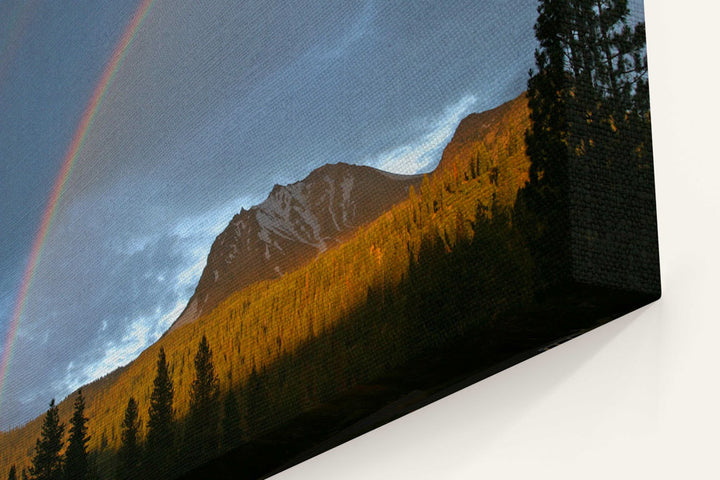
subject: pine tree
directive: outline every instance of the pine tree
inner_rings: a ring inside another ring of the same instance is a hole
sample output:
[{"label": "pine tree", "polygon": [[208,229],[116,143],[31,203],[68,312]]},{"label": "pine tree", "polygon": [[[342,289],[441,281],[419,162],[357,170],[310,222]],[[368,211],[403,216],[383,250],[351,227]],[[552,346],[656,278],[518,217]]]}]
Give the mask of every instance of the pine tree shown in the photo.
[{"label": "pine tree", "polygon": [[63,437],[64,433],[65,425],[60,422],[58,409],[53,398],[52,399],[42,425],[41,430],[41,436],[36,442],[35,451],[29,473],[32,480],[62,480],[63,467],[61,452],[64,445]]},{"label": "pine tree", "polygon": [[68,480],[86,480],[88,475],[88,456],[87,445],[89,440],[87,423],[89,419],[84,416],[85,400],[80,389],[74,403],[74,411],[70,423],[70,427],[68,445],[65,455],[65,460],[64,464],[65,472],[65,478]]},{"label": "pine tree", "polygon": [[9,472],[8,476],[8,480],[17,480],[16,466],[13,464],[10,469]]},{"label": "pine tree", "polygon": [[164,349],[160,348],[157,364],[157,371],[151,396],[148,414],[147,453],[148,460],[147,465],[152,475],[166,476],[172,465],[174,446],[174,435],[175,431],[173,402],[174,392],[173,384],[171,379]]},{"label": "pine tree", "polygon": [[224,399],[224,414],[222,422],[222,437],[223,449],[229,449],[233,448],[239,444],[242,438],[242,432],[240,428],[240,411],[237,399],[233,391],[229,390]]},{"label": "pine tree", "polygon": [[190,408],[188,426],[186,434],[186,444],[189,461],[194,462],[206,459],[218,450],[219,436],[219,413],[220,409],[219,396],[219,381],[214,369],[212,351],[204,334],[198,347],[194,362],[196,377],[191,386],[190,399]]},{"label": "pine tree", "polygon": [[[540,47],[536,52],[537,71],[528,82],[528,95],[534,123],[528,147],[532,162],[531,177],[541,170],[547,170],[555,160],[549,147],[559,148],[558,141],[565,141],[572,159],[591,156],[593,150],[603,155],[604,161],[609,161],[608,144],[628,136],[629,122],[638,119],[649,119],[649,106],[647,92],[647,59],[645,45],[645,25],[641,23],[631,27],[628,23],[629,10],[627,0],[541,0],[535,31]],[[542,131],[553,137],[541,137]]]},{"label": "pine tree", "polygon": [[121,445],[118,454],[119,465],[118,466],[118,476],[120,480],[128,480],[137,478],[140,466],[142,453],[140,442],[140,437],[141,421],[139,417],[138,405],[134,398],[131,397],[126,408],[124,420],[121,425]]},{"label": "pine tree", "polygon": [[254,364],[247,382],[247,421],[251,436],[255,436],[262,432],[265,427],[267,416],[267,395],[266,386],[261,376],[258,372]]},{"label": "pine tree", "polygon": [[101,479],[97,462],[98,455],[98,451],[93,451],[88,458],[88,473],[86,478],[89,480],[101,480]]},{"label": "pine tree", "polygon": [[[599,185],[625,183],[616,176],[634,176],[642,162],[649,162],[650,143],[649,106],[647,100],[647,67],[644,24],[629,27],[627,0],[540,0],[535,31],[539,46],[535,53],[537,72],[531,72],[527,93],[532,125],[526,135],[527,153],[531,161],[528,183],[518,194],[516,205],[516,222],[525,235],[537,261],[541,288],[569,274],[570,231],[569,212],[571,201],[569,187],[571,177],[579,179],[605,178]],[[586,205],[599,196],[591,192]],[[596,218],[599,211],[586,214]],[[621,192],[614,197],[623,197]]]},{"label": "pine tree", "polygon": [[570,96],[570,84],[565,69],[565,46],[562,39],[566,37],[567,21],[570,9],[567,0],[545,0],[540,3],[535,30],[540,47],[535,53],[537,70],[528,82],[527,96],[530,113],[531,126],[526,135],[527,153],[531,160],[528,184],[518,192],[516,210],[518,223],[535,255],[538,265],[538,287],[543,288],[567,275],[569,248],[569,205],[568,152],[567,140],[568,132],[567,107]]}]

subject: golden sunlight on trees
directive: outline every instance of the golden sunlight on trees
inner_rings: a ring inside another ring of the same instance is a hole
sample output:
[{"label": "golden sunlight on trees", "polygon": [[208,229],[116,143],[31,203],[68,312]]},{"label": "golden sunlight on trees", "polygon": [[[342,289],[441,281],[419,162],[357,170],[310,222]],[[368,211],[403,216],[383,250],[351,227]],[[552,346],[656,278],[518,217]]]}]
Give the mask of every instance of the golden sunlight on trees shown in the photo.
[{"label": "golden sunlight on trees", "polygon": [[[518,190],[527,182],[529,163],[521,140],[530,123],[524,95],[487,113],[473,115],[462,121],[463,137],[447,146],[438,168],[424,179],[419,189],[411,189],[408,198],[357,231],[351,239],[329,250],[302,267],[278,279],[258,282],[231,294],[210,313],[167,334],[141,354],[134,362],[83,388],[89,421],[89,451],[96,456],[100,478],[132,478],[137,469],[150,479],[182,471],[214,454],[253,440],[342,393],[382,376],[426,351],[492,321],[502,309],[527,303],[531,260],[513,226],[512,206]],[[41,425],[31,422],[26,428],[4,434],[0,442],[13,448],[1,451],[3,465],[27,465],[27,450]],[[437,295],[429,278],[439,276],[445,296],[433,307],[419,308]],[[69,419],[71,406],[61,404],[60,415]],[[149,412],[144,429],[139,418],[141,411]]]}]

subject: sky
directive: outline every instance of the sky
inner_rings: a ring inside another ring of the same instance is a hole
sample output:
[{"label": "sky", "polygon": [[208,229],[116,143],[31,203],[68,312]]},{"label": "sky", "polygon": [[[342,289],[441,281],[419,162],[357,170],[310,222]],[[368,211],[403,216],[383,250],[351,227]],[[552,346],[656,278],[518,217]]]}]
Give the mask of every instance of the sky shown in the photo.
[{"label": "sky", "polygon": [[[96,104],[93,95],[142,1],[132,0],[60,2],[0,0],[0,278],[0,346],[8,361],[5,377],[0,379],[0,430],[17,426],[42,413],[51,398],[62,399],[76,388],[132,360],[167,329],[183,309],[198,280],[213,239],[239,210],[261,202],[274,185],[295,182],[325,163],[344,162],[369,165],[398,173],[431,172],[460,120],[470,113],[490,109],[523,93],[533,61],[536,0],[352,2],[276,1],[152,1]],[[39,256],[33,260],[33,247],[56,182],[89,105],[96,107],[45,234]],[[14,330],[11,324],[20,296],[26,300]],[[32,283],[23,296],[23,275],[31,265]]]}]

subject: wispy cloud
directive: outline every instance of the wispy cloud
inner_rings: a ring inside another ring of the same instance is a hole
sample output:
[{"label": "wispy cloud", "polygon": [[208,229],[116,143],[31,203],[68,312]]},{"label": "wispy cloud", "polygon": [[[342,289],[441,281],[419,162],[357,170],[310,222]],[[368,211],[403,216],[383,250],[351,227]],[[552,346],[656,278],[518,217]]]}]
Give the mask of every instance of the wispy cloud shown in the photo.
[{"label": "wispy cloud", "polygon": [[[412,173],[430,170],[458,122],[470,108],[489,108],[524,89],[535,43],[531,28],[537,13],[528,2],[456,2],[439,8],[434,2],[416,2],[410,7],[402,2],[276,2],[276,7],[233,9],[229,0],[200,6],[198,2],[156,3],[151,23],[135,38],[136,54],[129,53],[125,69],[119,70],[87,137],[45,247],[18,336],[5,388],[0,428],[16,425],[44,411],[50,398],[67,395],[69,388],[129,362],[172,322],[192,292],[213,239],[242,205],[242,199],[225,213],[214,207],[238,195],[265,196],[273,184],[297,181],[321,163],[343,161],[381,166],[397,172]],[[78,100],[89,94],[74,81],[38,96],[37,87],[47,84],[42,65],[30,58],[16,76],[19,80],[7,115],[0,116],[3,158],[43,159],[62,155],[67,143],[61,125],[70,125]],[[45,205],[46,190],[32,173],[48,161],[37,160],[34,169],[10,169],[9,233],[0,237],[2,248],[0,292],[10,291],[14,300],[27,249],[25,238],[36,230],[27,205]],[[44,15],[34,32],[54,52],[63,46],[49,40],[66,37],[78,26]],[[103,17],[79,10],[95,30],[125,23],[127,7]],[[58,77],[75,78],[72,72],[92,59],[82,54],[59,66]],[[4,333],[10,305],[0,299],[0,334]],[[513,17],[513,29],[499,21]],[[269,11],[274,12],[271,21],[263,23]],[[218,14],[226,28],[218,29]],[[54,178],[50,168],[43,177]]]},{"label": "wispy cloud", "polygon": [[[183,261],[170,277],[166,278],[166,265],[148,265],[146,276],[163,291],[158,295],[157,304],[141,312],[124,316],[124,320],[128,325],[120,337],[109,338],[100,349],[80,360],[74,359],[68,363],[62,380],[54,385],[57,390],[68,393],[85,384],[99,378],[132,361],[143,351],[162,336],[183,311],[203,271],[212,241],[227,225],[234,213],[249,205],[250,200],[241,198],[227,203],[200,215],[183,219],[167,234],[136,238],[128,244],[129,248],[119,255],[141,255],[147,251],[167,245],[174,250]],[[109,324],[103,320],[98,333],[101,337]]]},{"label": "wispy cloud", "polygon": [[[101,377],[111,372],[121,366],[126,365],[133,360],[164,333],[181,313],[185,306],[187,300],[179,299],[172,310],[157,318],[155,315],[138,317],[133,321],[125,335],[118,341],[111,341],[107,343],[104,355],[101,359],[91,363],[76,367],[75,362],[70,362],[66,369],[66,374],[61,385],[57,386],[64,390],[71,391],[85,384]],[[192,278],[191,274],[185,278]]]},{"label": "wispy cloud", "polygon": [[346,56],[349,52],[352,46],[370,34],[372,30],[372,24],[375,14],[375,7],[373,2],[369,2],[364,7],[355,21],[339,40],[334,44],[329,45],[323,44],[311,49],[306,56],[307,59],[316,60],[335,60]]},{"label": "wispy cloud", "polygon": [[[143,310],[135,312],[124,312],[114,321],[126,324],[119,334],[109,337],[104,333],[108,328],[108,320],[101,322],[97,333],[99,338],[107,338],[99,349],[78,355],[67,363],[62,379],[54,384],[54,389],[64,395],[129,363],[148,347],[162,336],[183,311],[202,273],[212,242],[239,210],[259,202],[260,198],[238,198],[198,215],[181,219],[168,232],[136,236],[128,240],[119,249],[117,244],[113,251],[121,264],[124,258],[141,257],[147,262],[144,276],[153,286],[153,290],[147,294],[156,296],[155,302],[143,301]],[[410,174],[424,171],[439,158],[440,151],[450,139],[460,120],[470,111],[477,101],[476,96],[468,95],[446,108],[436,120],[421,119],[415,123],[416,138],[404,145],[382,153],[368,163],[387,171]],[[173,268],[155,263],[167,262],[169,258],[182,259]],[[161,255],[157,260],[154,251],[171,249],[170,255]],[[118,275],[131,273],[121,269]]]},{"label": "wispy cloud", "polygon": [[406,144],[384,152],[367,162],[383,170],[401,174],[413,174],[425,172],[439,159],[441,150],[450,140],[457,126],[464,116],[466,116],[477,102],[477,98],[473,95],[467,95],[456,103],[446,108],[437,121],[422,122],[415,139]]}]

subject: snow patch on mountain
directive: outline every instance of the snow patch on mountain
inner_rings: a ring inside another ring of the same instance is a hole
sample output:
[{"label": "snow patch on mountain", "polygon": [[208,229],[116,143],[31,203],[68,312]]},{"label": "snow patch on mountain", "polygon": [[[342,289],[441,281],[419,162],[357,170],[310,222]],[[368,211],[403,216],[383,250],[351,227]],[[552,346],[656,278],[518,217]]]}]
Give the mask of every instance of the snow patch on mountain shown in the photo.
[{"label": "snow patch on mountain", "polygon": [[392,174],[369,167],[340,163],[319,167],[303,180],[286,186],[275,185],[265,201],[234,216],[225,229],[215,240],[207,260],[207,264],[190,303],[193,307],[185,310],[173,327],[193,321],[203,314],[208,313],[231,293],[258,281],[277,278],[301,266],[333,246],[339,244],[350,237],[358,227],[373,220],[392,206],[406,198],[411,185],[418,186],[422,177]]}]

